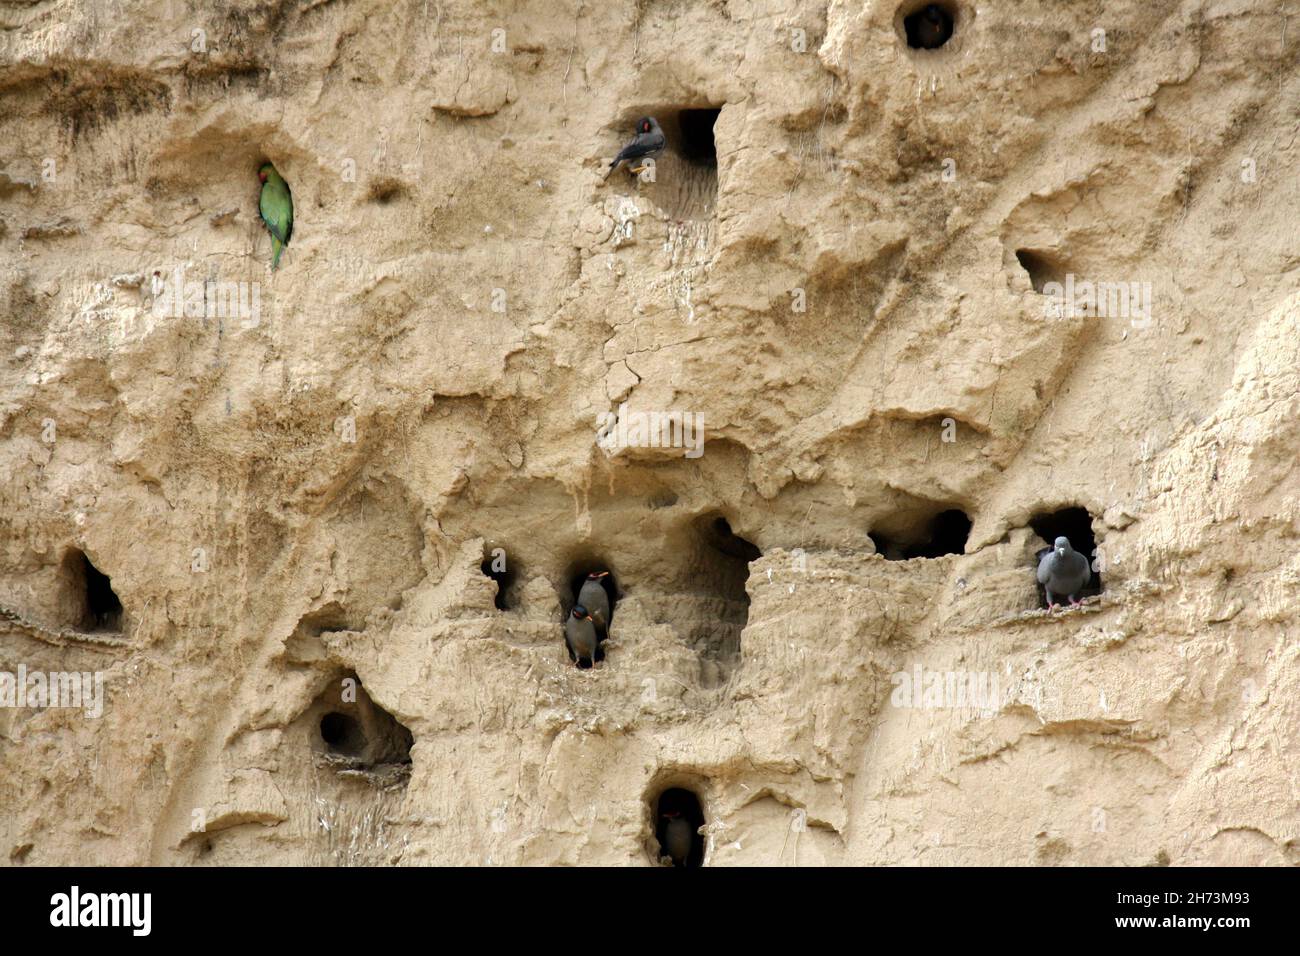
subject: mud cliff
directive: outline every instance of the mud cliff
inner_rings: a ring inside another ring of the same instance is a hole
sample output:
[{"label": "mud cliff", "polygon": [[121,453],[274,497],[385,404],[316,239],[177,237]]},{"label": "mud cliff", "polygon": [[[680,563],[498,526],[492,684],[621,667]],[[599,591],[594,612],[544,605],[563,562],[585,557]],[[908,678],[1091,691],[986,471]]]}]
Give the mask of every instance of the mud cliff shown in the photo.
[{"label": "mud cliff", "polygon": [[[699,830],[693,864],[1297,864],[1300,860],[1297,415],[1300,411],[1300,21],[1274,1],[940,2],[951,36],[929,49],[911,39],[919,2],[452,0],[0,0],[0,672],[28,675],[0,712],[0,863],[659,864],[671,806]],[[615,601],[604,662],[579,670],[565,652],[561,624],[586,573],[607,568]],[[1064,533],[1096,570],[1081,606],[1047,611],[1034,579],[1035,553]],[[295,230],[277,271],[258,211],[258,168],[271,161],[293,191]],[[659,118],[669,143],[650,172],[603,174],[642,114]],[[32,674],[101,676],[103,710],[33,697]]]}]

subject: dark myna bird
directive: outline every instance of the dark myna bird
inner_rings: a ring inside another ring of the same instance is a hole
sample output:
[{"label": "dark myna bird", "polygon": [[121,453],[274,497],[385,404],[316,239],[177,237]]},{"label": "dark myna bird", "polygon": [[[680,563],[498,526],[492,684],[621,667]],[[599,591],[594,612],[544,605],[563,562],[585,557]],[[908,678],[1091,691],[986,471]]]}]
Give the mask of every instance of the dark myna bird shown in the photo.
[{"label": "dark myna bird", "polygon": [[610,604],[609,597],[601,580],[609,575],[608,571],[589,573],[580,590],[578,597],[578,604],[587,609],[597,628],[599,640],[603,641],[608,638],[608,624],[610,617]]},{"label": "dark myna bird", "polygon": [[565,635],[566,643],[571,659],[575,660],[579,669],[588,669],[603,656],[599,650],[595,625],[585,607],[576,604],[565,624]]},{"label": "dark myna bird", "polygon": [[664,151],[666,140],[658,121],[652,117],[642,117],[637,124],[637,132],[633,139],[623,148],[611,163],[604,178],[606,181],[611,173],[622,163],[627,162],[630,173],[639,174],[646,166],[645,160],[656,158]]}]

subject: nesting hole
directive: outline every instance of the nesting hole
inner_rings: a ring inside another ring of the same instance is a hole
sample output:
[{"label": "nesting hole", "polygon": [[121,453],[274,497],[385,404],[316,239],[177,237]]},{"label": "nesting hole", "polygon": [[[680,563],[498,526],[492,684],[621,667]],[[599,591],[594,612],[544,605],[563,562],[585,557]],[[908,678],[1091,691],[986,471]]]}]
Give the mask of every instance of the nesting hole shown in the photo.
[{"label": "nesting hole", "polygon": [[684,221],[704,221],[712,217],[716,207],[718,183],[718,167],[715,125],[722,107],[708,106],[640,108],[619,126],[619,132],[627,142],[636,117],[647,115],[657,118],[665,136],[666,148],[656,161],[652,183],[645,180],[634,188],[644,192],[670,219]]},{"label": "nesting hole", "polygon": [[359,721],[350,715],[335,711],[331,711],[323,715],[320,721],[319,728],[321,739],[331,753],[360,758],[366,750],[366,738]]},{"label": "nesting hole", "polygon": [[315,734],[313,748],[329,757],[344,770],[372,770],[389,765],[410,765],[413,737],[410,731],[395,718],[372,700],[353,672],[332,679],[313,707]]},{"label": "nesting hole", "polygon": [[970,518],[961,509],[946,509],[930,516],[906,516],[882,523],[878,528],[871,531],[869,535],[879,553],[888,560],[909,560],[917,558],[934,558],[954,554],[964,554],[972,523]]},{"label": "nesting hole", "polygon": [[659,862],[665,857],[672,857],[674,867],[699,867],[703,865],[705,853],[705,837],[697,831],[706,823],[700,799],[693,791],[680,787],[670,787],[661,792],[654,802],[653,809],[658,853],[655,862]]},{"label": "nesting hole", "polygon": [[953,36],[960,19],[960,10],[956,3],[946,0],[938,2],[917,2],[913,1],[900,8],[901,32],[908,47],[915,50],[936,50],[945,46]]},{"label": "nesting hole", "polygon": [[714,135],[714,127],[721,110],[717,108],[704,109],[684,109],[679,111],[677,118],[679,134],[679,152],[684,160],[693,165],[717,168],[716,145]]},{"label": "nesting hole", "polygon": [[1016,259],[1028,275],[1033,289],[1037,293],[1043,294],[1047,283],[1063,283],[1065,271],[1061,264],[1046,253],[1027,249],[1018,249],[1015,253]]},{"label": "nesting hole", "polygon": [[[1095,569],[1096,544],[1091,517],[1084,507],[1072,506],[1050,512],[1040,512],[1030,519],[1030,526],[1036,535],[1043,540],[1045,546],[1036,551],[1034,565],[1035,571],[1042,558],[1051,551],[1055,539],[1060,536],[1068,538],[1073,549],[1085,555],[1089,560],[1092,570],[1088,584],[1079,593],[1080,599],[1099,594],[1103,589],[1102,575]],[[1044,586],[1038,583],[1037,588],[1040,608],[1048,608]]]},{"label": "nesting hole", "polygon": [[671,217],[681,219],[704,219],[713,215],[716,205],[718,182],[717,157],[714,129],[720,108],[691,108],[679,110],[676,118],[675,133],[665,133],[680,162],[663,170],[670,191],[665,209]]},{"label": "nesting hole", "polygon": [[494,599],[494,605],[498,610],[507,611],[517,606],[518,600],[516,585],[519,580],[519,571],[516,563],[509,557],[504,549],[493,549],[491,553],[487,554],[480,566],[481,572],[495,582],[497,590]]},{"label": "nesting hole", "polygon": [[69,626],[87,632],[118,632],[122,630],[123,606],[112,588],[110,578],[97,569],[83,551],[73,548],[65,556],[60,569],[62,581],[62,616]]},{"label": "nesting hole", "polygon": [[[718,685],[727,679],[740,659],[742,632],[747,623],[750,602],[746,587],[751,562],[761,556],[761,549],[736,534],[725,516],[712,513],[695,521],[695,542],[686,576],[695,601],[686,635],[701,661],[701,683],[706,687]],[[684,600],[679,602],[682,609],[688,606]]]}]

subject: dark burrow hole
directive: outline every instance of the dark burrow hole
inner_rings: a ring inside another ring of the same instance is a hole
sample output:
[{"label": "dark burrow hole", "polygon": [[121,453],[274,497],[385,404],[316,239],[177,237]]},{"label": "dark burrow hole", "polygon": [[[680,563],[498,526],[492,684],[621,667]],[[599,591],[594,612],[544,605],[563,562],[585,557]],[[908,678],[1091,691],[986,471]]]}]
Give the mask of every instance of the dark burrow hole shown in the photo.
[{"label": "dark burrow hole", "polygon": [[120,631],[123,608],[112,588],[110,578],[98,570],[83,553],[85,568],[87,619],[92,622],[95,630]]},{"label": "dark burrow hole", "polygon": [[673,858],[673,866],[688,867],[699,867],[703,865],[705,853],[705,837],[697,831],[706,823],[699,797],[690,790],[678,787],[673,787],[664,790],[654,802],[653,811],[658,852],[656,863],[666,857]]},{"label": "dark burrow hole", "polygon": [[761,550],[751,542],[735,534],[729,522],[723,515],[704,515],[696,521],[696,541],[688,573],[696,606],[691,615],[694,619],[689,631],[689,640],[701,659],[701,682],[705,687],[716,686],[725,681],[740,658],[742,632],[747,623],[750,602],[746,587],[750,563],[761,556]]},{"label": "dark burrow hole", "polygon": [[382,765],[410,765],[413,736],[409,730],[371,699],[355,674],[345,674],[333,679],[317,701],[317,749],[337,758],[343,758],[350,769],[370,769]]},{"label": "dark burrow hole", "polygon": [[1029,276],[1033,290],[1037,293],[1042,294],[1047,284],[1052,282],[1062,283],[1064,275],[1062,267],[1047,254],[1027,249],[1019,249],[1014,253],[1019,263]]},{"label": "dark burrow hole", "polygon": [[903,28],[907,44],[910,48],[930,50],[937,49],[945,45],[953,35],[958,12],[955,4],[947,2],[921,4],[903,18]]},{"label": "dark burrow hole", "polygon": [[62,573],[65,581],[65,599],[69,612],[66,616],[72,626],[85,631],[97,631],[118,632],[122,630],[123,606],[112,588],[110,578],[98,570],[83,551],[74,548],[64,557]]},{"label": "dark burrow hole", "polygon": [[319,727],[321,738],[330,752],[349,757],[361,757],[365,750],[366,744],[365,735],[358,720],[346,714],[332,711],[322,716]]},{"label": "dark burrow hole", "polygon": [[873,530],[869,535],[876,547],[878,553],[888,560],[908,560],[916,558],[935,558],[952,554],[964,554],[972,522],[964,512],[958,509],[947,509],[940,512],[928,520],[908,527]]},{"label": "dark burrow hole", "polygon": [[480,565],[481,572],[496,583],[497,589],[493,605],[499,610],[505,611],[517,606],[517,595],[514,587],[519,579],[518,567],[503,549],[494,549]]},{"label": "dark burrow hole", "polygon": [[717,108],[705,108],[701,109],[682,109],[677,116],[679,139],[678,150],[683,159],[694,165],[716,167],[717,162],[714,126],[721,110]]},{"label": "dark burrow hole", "polygon": [[[1103,589],[1102,575],[1096,570],[1095,554],[1096,546],[1091,517],[1085,508],[1074,506],[1047,513],[1038,513],[1029,520],[1030,527],[1045,544],[1036,551],[1034,565],[1035,573],[1040,560],[1052,550],[1053,543],[1059,535],[1069,539],[1072,548],[1086,556],[1092,569],[1088,585],[1079,592],[1079,599],[1099,594]],[[1037,584],[1040,609],[1048,607],[1044,585]],[[1063,604],[1065,596],[1061,596]]]}]

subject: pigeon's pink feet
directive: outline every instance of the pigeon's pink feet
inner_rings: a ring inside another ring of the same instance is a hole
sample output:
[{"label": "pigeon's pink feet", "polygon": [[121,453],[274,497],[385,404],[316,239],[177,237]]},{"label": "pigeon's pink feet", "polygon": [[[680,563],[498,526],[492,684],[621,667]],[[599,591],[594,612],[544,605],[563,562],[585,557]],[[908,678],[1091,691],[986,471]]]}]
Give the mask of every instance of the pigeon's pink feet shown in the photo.
[{"label": "pigeon's pink feet", "polygon": [[1054,611],[1060,608],[1060,605],[1056,603],[1051,603],[1049,606],[1049,611]]},{"label": "pigeon's pink feet", "polygon": [[1070,598],[1070,604],[1074,607],[1081,606],[1082,602],[1073,598]]}]

